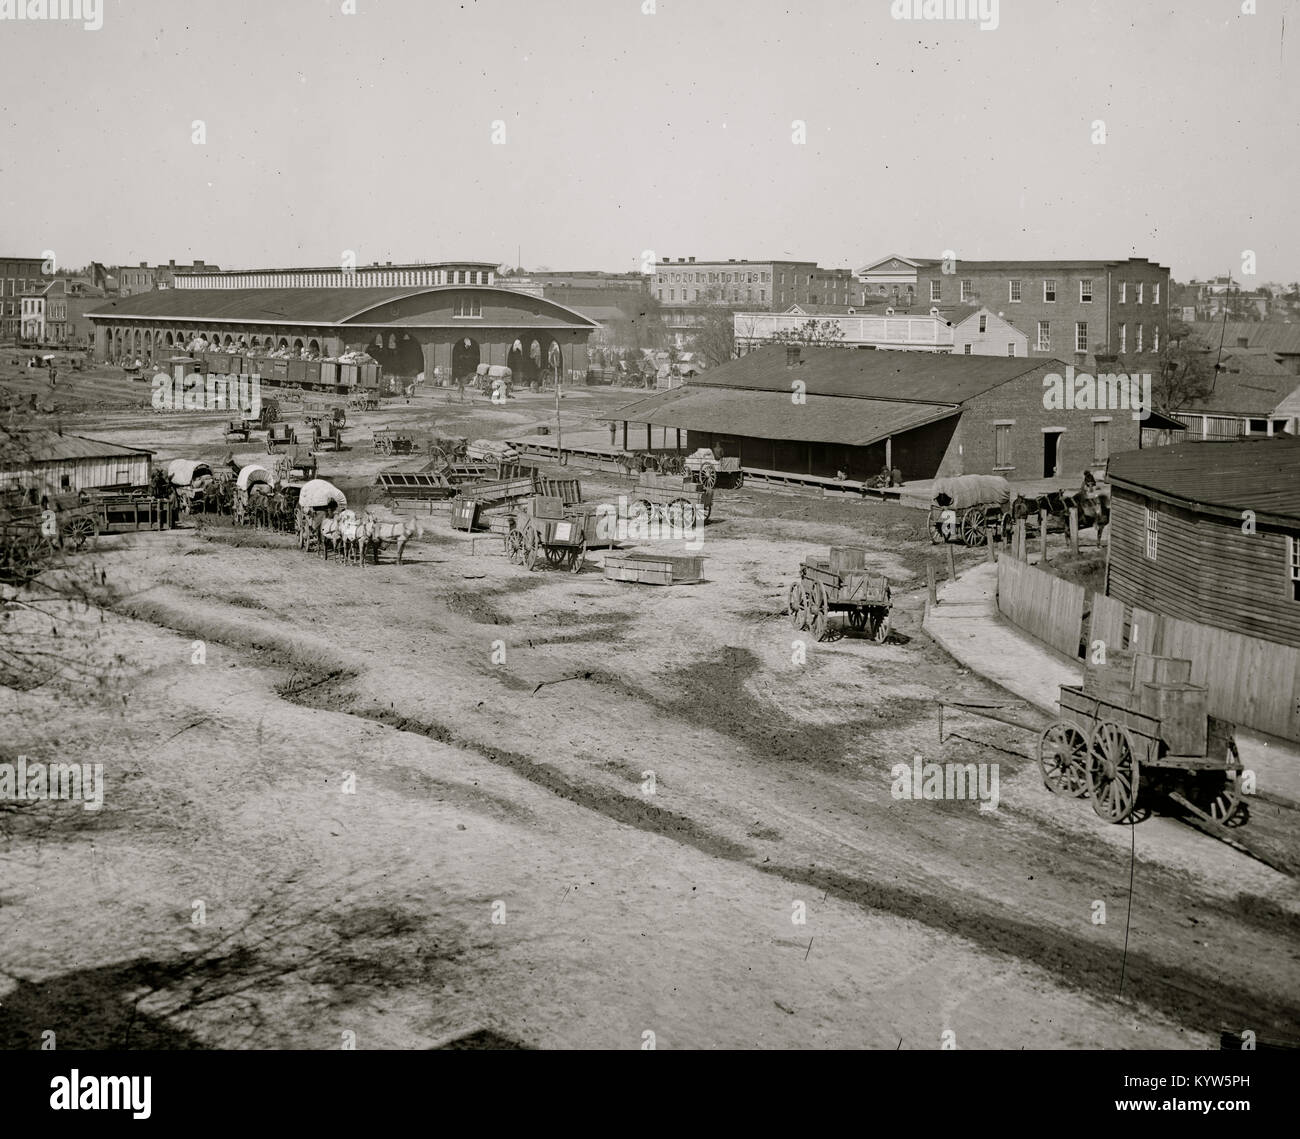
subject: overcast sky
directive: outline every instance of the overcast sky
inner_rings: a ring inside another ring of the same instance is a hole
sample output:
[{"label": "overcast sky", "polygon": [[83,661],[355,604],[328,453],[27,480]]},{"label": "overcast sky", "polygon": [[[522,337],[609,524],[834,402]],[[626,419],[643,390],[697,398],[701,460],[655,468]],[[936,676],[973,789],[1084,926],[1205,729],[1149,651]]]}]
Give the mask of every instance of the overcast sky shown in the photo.
[{"label": "overcast sky", "polygon": [[[652,16],[635,0],[355,0],[356,15],[340,0],[105,0],[101,30],[60,22],[0,21],[0,255],[56,252],[60,265],[202,259],[229,267],[336,263],[349,248],[361,262],[463,258],[558,268],[637,269],[644,249],[663,257],[801,258],[853,269],[887,253],[975,258],[1152,257],[1180,278],[1240,270],[1243,250],[1257,253],[1257,282],[1300,278],[1299,3],[1258,0],[1259,15],[1242,15],[1241,0],[1000,0],[996,30],[965,22],[893,20],[889,0],[654,0]],[[206,143],[193,143],[193,120],[204,120]],[[1105,144],[1093,143],[1093,120],[1105,121]],[[806,124],[807,144],[792,142],[796,119]],[[505,144],[492,143],[495,120],[504,124]]]}]

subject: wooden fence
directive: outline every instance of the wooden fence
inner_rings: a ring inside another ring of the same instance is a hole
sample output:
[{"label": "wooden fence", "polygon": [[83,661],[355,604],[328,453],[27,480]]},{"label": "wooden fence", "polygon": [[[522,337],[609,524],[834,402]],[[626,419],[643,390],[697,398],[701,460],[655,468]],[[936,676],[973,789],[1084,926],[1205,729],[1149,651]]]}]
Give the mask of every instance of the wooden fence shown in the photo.
[{"label": "wooden fence", "polygon": [[1004,554],[998,557],[998,604],[1001,611],[1012,621],[1036,637],[1074,659],[1078,659],[1082,625],[1085,592],[1083,588]]},{"label": "wooden fence", "polygon": [[[1192,660],[1192,682],[1208,687],[1210,713],[1236,724],[1300,742],[1300,649],[1126,606],[1117,599],[1093,593],[1088,631],[1089,646],[1101,640],[1108,650],[1129,650]],[[1007,619],[1073,659],[1078,659],[1085,590],[1008,556],[998,557],[998,606]]]}]

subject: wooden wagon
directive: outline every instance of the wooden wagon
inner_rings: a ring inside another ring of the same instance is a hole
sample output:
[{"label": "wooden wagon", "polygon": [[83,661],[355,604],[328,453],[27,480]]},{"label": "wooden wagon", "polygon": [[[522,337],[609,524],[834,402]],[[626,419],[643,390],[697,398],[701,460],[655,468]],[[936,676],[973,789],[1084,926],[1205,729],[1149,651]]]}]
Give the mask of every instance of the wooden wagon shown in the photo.
[{"label": "wooden wagon", "polygon": [[566,515],[563,502],[559,497],[535,495],[513,517],[505,542],[508,559],[533,570],[544,560],[551,566],[568,568],[574,574],[581,571],[586,550],[585,519],[581,516]]},{"label": "wooden wagon", "polygon": [[677,475],[661,475],[646,471],[640,474],[628,508],[629,521],[640,518],[648,522],[662,519],[675,528],[691,528],[698,518],[707,523],[712,512],[713,492],[696,484],[692,477]]},{"label": "wooden wagon", "polygon": [[322,400],[304,400],[303,407],[303,418],[306,426],[322,426],[331,421],[338,423],[341,427],[346,425],[346,410],[344,406],[334,401]]},{"label": "wooden wagon", "polygon": [[277,448],[290,446],[296,444],[296,433],[291,425],[286,422],[277,422],[269,424],[267,431],[266,447],[268,453],[276,453]]},{"label": "wooden wagon", "polygon": [[738,489],[744,485],[744,476],[739,457],[732,456],[719,458],[708,448],[703,448],[685,457],[684,461],[685,469],[704,490],[711,490],[718,486],[730,487]]},{"label": "wooden wagon", "polygon": [[1059,697],[1060,718],[1045,729],[1039,740],[1038,759],[1045,785],[1055,794],[1091,798],[1095,813],[1110,823],[1129,821],[1138,807],[1140,793],[1161,792],[1209,821],[1232,827],[1247,821],[1240,788],[1241,763],[1232,724],[1209,714],[1207,689],[1188,683],[1192,661],[1141,654],[1112,654],[1111,664],[1088,667],[1082,687],[1061,686]]},{"label": "wooden wagon", "polygon": [[248,420],[232,420],[227,423],[223,436],[226,441],[248,441],[254,421]]},{"label": "wooden wagon", "polygon": [[932,543],[959,541],[968,546],[985,545],[993,535],[1003,532],[1011,498],[1010,484],[1001,476],[965,475],[934,481],[933,499],[927,514],[927,527]]},{"label": "wooden wagon", "polygon": [[343,426],[338,420],[325,420],[316,422],[312,427],[312,451],[322,450],[328,445],[330,449],[337,451],[341,450],[343,445]]},{"label": "wooden wagon", "polygon": [[831,547],[829,557],[808,556],[800,566],[799,579],[791,586],[788,597],[788,610],[795,629],[812,631],[818,641],[825,640],[830,630],[829,620],[831,613],[842,613],[851,628],[864,633],[878,643],[883,643],[889,635],[892,601],[890,585],[887,577],[868,571],[865,564],[866,550],[859,547]]},{"label": "wooden wagon", "polygon": [[42,511],[38,506],[0,512],[0,582],[17,585],[24,584],[34,579],[50,565],[57,548],[57,524],[54,511]]},{"label": "wooden wagon", "polygon": [[389,429],[374,431],[372,438],[372,445],[375,453],[391,455],[398,455],[411,454],[415,449],[415,439],[413,433]]},{"label": "wooden wagon", "polygon": [[482,482],[461,486],[453,505],[453,528],[473,529],[481,519],[486,519],[494,515],[513,513],[520,508],[521,502],[534,496],[537,490],[535,475],[531,473],[526,476],[488,482]]}]

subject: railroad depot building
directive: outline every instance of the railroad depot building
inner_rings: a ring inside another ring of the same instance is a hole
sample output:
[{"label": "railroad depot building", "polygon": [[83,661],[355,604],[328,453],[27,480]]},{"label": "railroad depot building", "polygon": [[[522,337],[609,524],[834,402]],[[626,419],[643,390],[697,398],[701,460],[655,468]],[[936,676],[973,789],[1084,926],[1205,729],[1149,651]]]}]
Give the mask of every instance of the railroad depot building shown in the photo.
[{"label": "railroad depot building", "polygon": [[[743,467],[784,474],[862,480],[876,476],[883,466],[899,469],[906,482],[971,473],[999,474],[1013,481],[1081,477],[1084,469],[1102,470],[1111,454],[1140,448],[1142,423],[1128,410],[1100,410],[1090,407],[1048,408],[1046,377],[1066,375],[1066,365],[1056,360],[908,352],[766,346],[704,373],[684,387],[643,399],[619,410],[626,445],[639,446],[641,437],[628,424],[646,425],[647,447],[655,426],[685,430],[688,448],[720,446],[724,456],[738,456]],[[1146,422],[1179,431],[1182,426],[1153,414]]]},{"label": "railroad depot building", "polygon": [[1300,647],[1300,438],[1253,436],[1230,441],[1188,442],[1114,456],[1107,472],[1112,489],[1107,593],[1124,602],[1156,613],[1294,647]]},{"label": "railroad depot building", "polygon": [[332,358],[349,351],[368,351],[389,375],[412,379],[422,373],[429,380],[450,380],[472,374],[479,364],[507,365],[527,382],[551,357],[551,347],[557,345],[561,368],[569,380],[586,378],[588,339],[598,322],[554,301],[494,286],[451,286],[323,287],[168,289],[120,299],[91,311],[96,359],[114,361],[130,358],[160,362],[184,351],[195,339],[204,338],[215,348],[239,348],[251,355],[274,350]]}]

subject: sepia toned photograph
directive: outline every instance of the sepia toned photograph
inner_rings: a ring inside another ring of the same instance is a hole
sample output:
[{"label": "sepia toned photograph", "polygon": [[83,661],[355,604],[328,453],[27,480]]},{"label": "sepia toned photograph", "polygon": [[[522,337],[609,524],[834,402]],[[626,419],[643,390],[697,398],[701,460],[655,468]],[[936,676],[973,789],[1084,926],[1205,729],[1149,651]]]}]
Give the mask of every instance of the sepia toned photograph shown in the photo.
[{"label": "sepia toned photograph", "polygon": [[[1300,4],[1270,0],[0,0],[0,743],[0,1049],[36,1054],[51,1074],[22,1091],[42,1109],[150,1119],[163,1077],[132,1053],[790,1051],[1024,1053],[1043,1094],[1066,1092],[1048,1065],[1142,1052],[1087,1085],[1096,1116],[1249,1113],[1253,1058],[1300,1048],[1300,116]],[[1214,1053],[1212,1087],[1175,1074]]]}]

